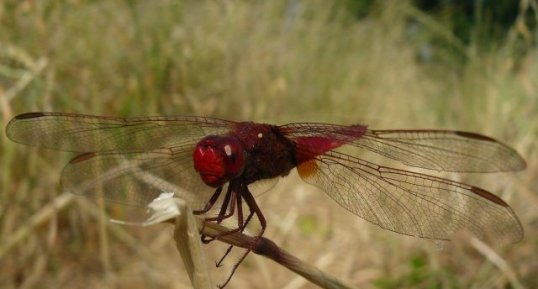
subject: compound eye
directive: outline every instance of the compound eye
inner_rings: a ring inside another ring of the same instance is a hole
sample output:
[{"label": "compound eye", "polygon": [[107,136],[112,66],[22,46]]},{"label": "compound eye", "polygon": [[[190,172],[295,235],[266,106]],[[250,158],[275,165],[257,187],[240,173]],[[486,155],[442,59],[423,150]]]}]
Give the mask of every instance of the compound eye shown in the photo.
[{"label": "compound eye", "polygon": [[226,165],[224,163],[225,159],[216,147],[215,136],[210,136],[205,138],[197,144],[193,153],[193,160],[194,168],[200,175],[203,181],[208,185],[214,187],[218,187],[227,181]]},{"label": "compound eye", "polygon": [[243,172],[245,165],[245,152],[241,143],[237,138],[230,136],[218,136],[210,135],[201,140],[196,146],[193,155],[193,160],[194,168],[200,175],[203,181],[208,185],[214,187],[220,186],[232,179],[240,176]]}]

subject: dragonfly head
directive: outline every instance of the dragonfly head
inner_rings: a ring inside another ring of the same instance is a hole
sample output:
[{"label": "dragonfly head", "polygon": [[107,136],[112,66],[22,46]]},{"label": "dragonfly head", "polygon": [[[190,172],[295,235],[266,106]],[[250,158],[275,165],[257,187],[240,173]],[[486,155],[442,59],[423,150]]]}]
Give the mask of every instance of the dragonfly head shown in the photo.
[{"label": "dragonfly head", "polygon": [[212,187],[219,187],[228,181],[241,175],[245,166],[245,157],[246,153],[240,141],[236,138],[232,136],[219,136],[211,135],[202,139],[196,146],[193,155],[194,168],[200,175],[204,183]]}]

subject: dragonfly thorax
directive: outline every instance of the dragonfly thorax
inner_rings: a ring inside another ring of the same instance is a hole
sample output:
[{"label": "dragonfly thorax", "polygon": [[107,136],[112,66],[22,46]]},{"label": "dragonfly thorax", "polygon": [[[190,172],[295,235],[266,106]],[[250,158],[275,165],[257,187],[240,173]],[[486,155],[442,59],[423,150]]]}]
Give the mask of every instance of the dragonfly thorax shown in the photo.
[{"label": "dragonfly thorax", "polygon": [[236,137],[230,136],[223,136],[211,135],[202,139],[195,147],[193,154],[194,169],[199,173],[204,183],[212,187],[218,187],[232,179],[241,175],[245,167],[245,157],[246,153],[241,143]]}]

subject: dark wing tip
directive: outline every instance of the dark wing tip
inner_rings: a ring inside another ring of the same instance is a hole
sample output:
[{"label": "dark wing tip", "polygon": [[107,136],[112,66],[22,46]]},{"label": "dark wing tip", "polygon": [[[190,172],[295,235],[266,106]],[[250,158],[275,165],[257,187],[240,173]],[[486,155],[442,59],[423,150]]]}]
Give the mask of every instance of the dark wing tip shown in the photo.
[{"label": "dark wing tip", "polygon": [[12,118],[5,128],[5,133],[8,138],[13,141],[17,143],[23,143],[20,139],[18,135],[19,129],[17,126],[19,120],[21,120],[32,119],[41,117],[46,116],[46,114],[41,112],[28,112],[30,113],[26,113],[20,114]]},{"label": "dark wing tip", "polygon": [[510,212],[513,217],[514,221],[507,232],[510,231],[506,237],[510,239],[512,243],[517,243],[521,241],[524,237],[524,232],[523,227],[519,219],[510,206],[504,201],[499,197],[489,192],[477,187],[473,187],[469,190],[476,194],[496,204],[505,208]]},{"label": "dark wing tip", "polygon": [[455,133],[460,136],[468,138],[482,140],[486,141],[497,142],[495,139],[482,135],[477,133],[460,131],[456,131]]},{"label": "dark wing tip", "polygon": [[70,160],[69,164],[73,164],[88,160],[96,156],[96,153],[94,152],[87,152],[89,153],[84,153],[79,155],[75,157],[71,160]]},{"label": "dark wing tip", "polygon": [[509,205],[503,200],[499,197],[487,191],[477,187],[472,186],[470,190],[471,191],[476,194],[492,202],[504,207],[509,207]]},{"label": "dark wing tip", "polygon": [[455,133],[460,136],[473,139],[497,143],[502,148],[504,152],[508,153],[510,156],[510,160],[508,160],[504,163],[505,167],[500,169],[502,171],[516,171],[523,170],[527,167],[526,162],[516,150],[502,143],[495,139],[476,133],[460,131],[456,131]]},{"label": "dark wing tip", "polygon": [[46,114],[41,112],[31,112],[27,113],[19,114],[12,119],[17,120],[26,119],[37,118],[41,117],[46,116]]}]

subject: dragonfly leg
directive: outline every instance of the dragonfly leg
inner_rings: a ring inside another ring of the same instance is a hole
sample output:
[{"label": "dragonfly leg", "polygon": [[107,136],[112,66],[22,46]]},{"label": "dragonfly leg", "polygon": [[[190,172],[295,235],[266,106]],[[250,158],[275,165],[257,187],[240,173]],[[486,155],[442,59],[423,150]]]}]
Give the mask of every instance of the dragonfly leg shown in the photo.
[{"label": "dragonfly leg", "polygon": [[262,230],[258,233],[258,237],[259,236],[263,235],[264,232],[266,227],[266,220],[263,214],[257,204],[251,192],[250,192],[246,186],[245,187],[244,194],[242,194],[242,195],[246,202],[251,212],[255,212],[254,213],[257,217],[260,223],[261,229]]},{"label": "dragonfly leg", "polygon": [[[253,215],[253,214],[252,210],[247,217],[246,221],[243,220],[243,213],[242,200],[240,194],[237,199],[238,217],[238,225],[236,229],[230,231],[225,233],[227,236],[227,234],[231,234],[237,232],[243,232],[246,227],[250,221]],[[227,249],[223,256],[221,258],[216,264],[217,267],[220,267],[225,258],[226,258],[233,248],[235,246],[231,245],[227,248]]]},{"label": "dragonfly leg", "polygon": [[210,199],[205,205],[203,209],[199,210],[193,210],[193,214],[196,215],[198,215],[206,213],[212,208],[218,199],[222,191],[223,187],[221,186],[222,187],[218,187]]},{"label": "dragonfly leg", "polygon": [[[217,216],[213,217],[208,217],[203,220],[206,222],[215,222],[219,224],[224,220],[230,217],[234,214],[235,210],[235,203],[236,195],[232,190],[228,189],[222,204],[219,212]],[[228,209],[228,214],[227,212]]]},{"label": "dragonfly leg", "polygon": [[[241,187],[242,188],[241,193],[251,212],[251,214],[254,213],[258,219],[260,223],[261,229],[258,233],[256,237],[256,241],[252,245],[252,247],[247,249],[235,264],[234,264],[228,277],[222,284],[218,285],[218,288],[224,288],[228,284],[238,267],[252,250],[257,248],[260,239],[262,241],[262,236],[265,230],[266,226],[266,220],[263,214],[257,204],[254,198],[246,185]],[[248,218],[248,221],[250,221],[250,214]],[[244,224],[243,229],[247,226]]]},{"label": "dragonfly leg", "polygon": [[[232,216],[235,210],[235,201],[236,195],[233,190],[231,186],[229,186],[220,209],[219,214],[215,217],[211,217],[205,218],[203,222],[203,227],[208,222],[215,222],[219,224],[224,220]],[[207,244],[212,241],[218,237],[208,237],[202,235],[201,239],[203,243]],[[229,213],[227,214],[226,212],[229,207]]]},{"label": "dragonfly leg", "polygon": [[[231,200],[227,202],[229,202],[229,213],[227,214],[223,213],[216,217],[204,219],[204,225],[208,222],[215,222],[219,224],[224,220],[229,218],[232,217],[235,211],[235,200],[238,196],[234,193],[231,194]],[[217,236],[213,237],[202,236],[202,240],[206,243],[208,243],[222,236],[229,234],[228,231],[227,232],[223,232],[218,234]]]},{"label": "dragonfly leg", "polygon": [[[250,212],[245,221],[243,226],[239,226],[240,232],[243,232],[246,228],[250,221],[254,215],[254,211],[250,211]],[[232,245],[230,245],[221,259],[217,263],[217,267],[219,267],[227,256],[230,253],[234,246]]]},{"label": "dragonfly leg", "polygon": [[[250,212],[245,222],[244,220],[243,207],[241,194],[236,194],[236,199],[238,210],[238,214],[237,221],[238,219],[238,224],[236,228],[222,233],[215,237],[216,240],[220,237],[229,235],[238,232],[243,232],[246,228],[249,223],[256,212],[256,211],[251,209],[250,204],[249,207]],[[263,224],[263,229],[265,229],[265,220],[262,215],[262,219],[259,220],[264,222],[264,226]],[[247,187],[247,191],[250,195],[250,193]],[[257,207],[259,211],[259,209],[256,204],[256,209]],[[254,201],[254,199],[252,196],[252,200]],[[224,259],[225,255],[224,257],[221,259]],[[228,251],[231,250],[230,248]]]},{"label": "dragonfly leg", "polygon": [[[246,227],[254,215],[253,211],[250,212],[245,222],[243,211],[242,199],[241,195],[236,193],[232,193],[231,197],[230,206],[230,213],[221,217],[208,218],[203,222],[210,221],[215,221],[219,224],[223,219],[227,219],[233,215],[235,210],[234,206],[236,203],[238,213],[237,216],[237,228],[233,229],[221,233],[216,236],[211,238],[207,237],[203,237],[203,242],[207,243],[219,238],[225,236],[238,232],[243,232]],[[230,246],[227,251],[217,264],[218,268],[222,262],[233,246]]]},{"label": "dragonfly leg", "polygon": [[[222,193],[223,187],[221,186],[216,189],[216,190],[209,200],[202,209],[198,210],[193,210],[193,215],[200,215],[206,213],[213,208],[213,207]],[[228,188],[225,199],[222,205],[221,210],[218,216],[213,218],[206,218],[203,223],[204,227],[207,221],[214,221],[216,220],[218,224],[219,223],[226,218],[233,214],[233,208],[230,208],[232,212],[228,215],[225,215],[224,211],[229,201],[231,192],[230,188]],[[209,238],[205,236],[202,236],[202,242],[207,243],[211,242],[214,238]]]}]

